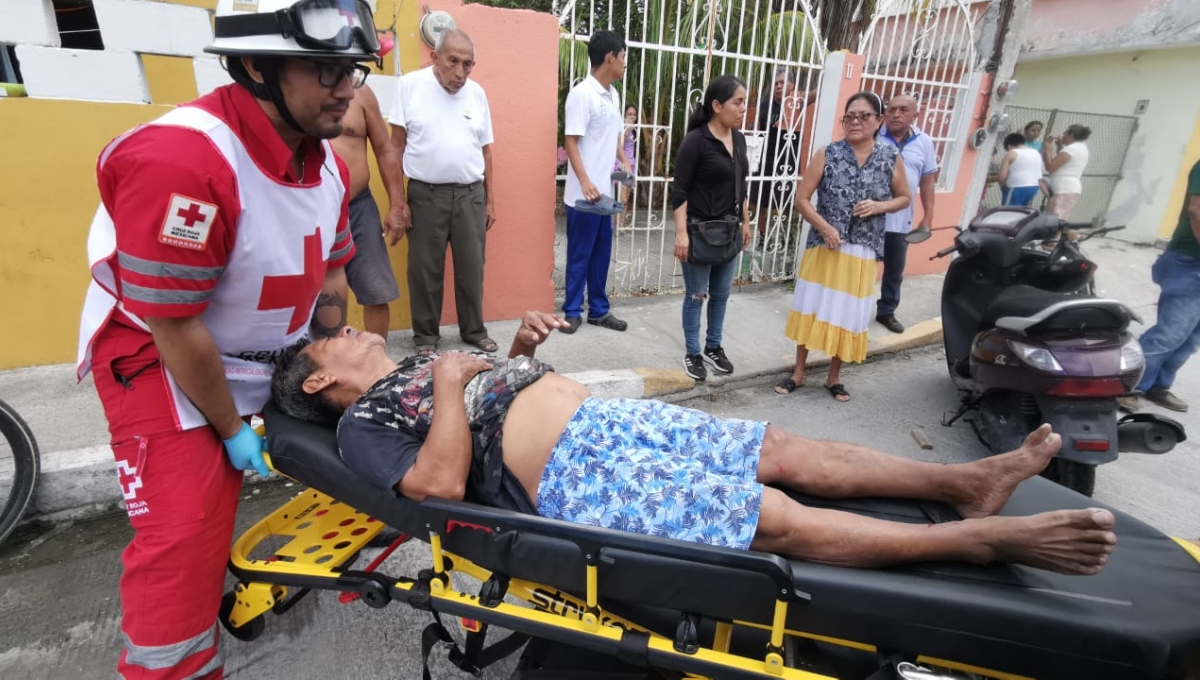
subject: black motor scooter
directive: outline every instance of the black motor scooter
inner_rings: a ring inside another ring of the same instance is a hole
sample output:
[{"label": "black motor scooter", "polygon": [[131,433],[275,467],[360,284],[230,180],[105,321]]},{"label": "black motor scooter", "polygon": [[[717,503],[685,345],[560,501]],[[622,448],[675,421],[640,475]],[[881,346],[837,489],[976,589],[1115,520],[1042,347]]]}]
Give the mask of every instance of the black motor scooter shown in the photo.
[{"label": "black motor scooter", "polygon": [[[1116,398],[1134,390],[1144,368],[1143,350],[1128,329],[1131,320],[1142,321],[1127,307],[1118,301],[1094,297],[1091,283],[1096,267],[1067,235],[1069,225],[1050,213],[1010,206],[985,211],[957,234],[954,243],[930,259],[956,254],[945,275],[941,306],[946,360],[951,378],[964,395],[960,409],[942,418],[947,427],[969,412],[978,414],[970,420],[982,442],[995,453],[1019,448],[1027,434],[1045,421],[1062,437],[1064,446],[1042,475],[1088,496],[1094,492],[1095,466],[1115,460],[1120,452],[1165,453],[1186,437],[1183,426],[1173,420],[1144,412],[1118,419]],[[909,243],[928,239],[928,229],[909,234]],[[1057,243],[1049,253],[1039,243],[1055,239]]]}]

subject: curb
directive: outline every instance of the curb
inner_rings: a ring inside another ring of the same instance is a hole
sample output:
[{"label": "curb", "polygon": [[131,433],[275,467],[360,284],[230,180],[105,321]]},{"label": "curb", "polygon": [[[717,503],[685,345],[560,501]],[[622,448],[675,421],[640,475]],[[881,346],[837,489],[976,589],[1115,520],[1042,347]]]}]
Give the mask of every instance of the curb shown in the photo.
[{"label": "curb", "polygon": [[[31,521],[53,522],[84,519],[123,510],[123,500],[113,472],[115,468],[109,446],[95,446],[79,449],[42,453],[40,477],[29,515]],[[598,398],[659,398],[671,402],[679,402],[772,381],[780,375],[792,371],[794,364],[781,364],[771,368],[733,377],[715,377],[700,384],[678,369],[642,368],[604,371],[600,370],[563,374],[585,385]],[[891,334],[872,341],[868,351],[867,362],[893,353],[937,343],[943,338],[940,317],[915,324],[902,334]],[[284,479],[280,474],[264,479],[247,472],[245,484],[252,486]],[[807,362],[809,367],[825,366],[829,359],[822,357]]]}]

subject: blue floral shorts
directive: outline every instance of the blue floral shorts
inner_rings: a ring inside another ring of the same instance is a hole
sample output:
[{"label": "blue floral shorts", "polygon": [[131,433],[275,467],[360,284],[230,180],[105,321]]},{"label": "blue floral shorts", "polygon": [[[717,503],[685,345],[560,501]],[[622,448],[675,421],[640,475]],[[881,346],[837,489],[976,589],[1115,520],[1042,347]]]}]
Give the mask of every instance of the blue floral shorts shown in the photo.
[{"label": "blue floral shorts", "polygon": [[748,548],[756,531],[764,488],[756,479],[766,422],[720,419],[703,412],[653,400],[589,398],[582,404],[565,429],[544,470],[536,499],[539,516],[618,530],[741,549]]}]

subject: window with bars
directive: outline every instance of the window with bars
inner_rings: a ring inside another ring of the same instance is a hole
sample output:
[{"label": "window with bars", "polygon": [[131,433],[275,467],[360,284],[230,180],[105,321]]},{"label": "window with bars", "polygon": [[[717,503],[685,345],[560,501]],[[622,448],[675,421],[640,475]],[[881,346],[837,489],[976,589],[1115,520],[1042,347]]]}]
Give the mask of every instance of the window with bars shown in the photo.
[{"label": "window with bars", "polygon": [[92,0],[53,0],[54,10],[62,48],[102,50],[104,46]]}]

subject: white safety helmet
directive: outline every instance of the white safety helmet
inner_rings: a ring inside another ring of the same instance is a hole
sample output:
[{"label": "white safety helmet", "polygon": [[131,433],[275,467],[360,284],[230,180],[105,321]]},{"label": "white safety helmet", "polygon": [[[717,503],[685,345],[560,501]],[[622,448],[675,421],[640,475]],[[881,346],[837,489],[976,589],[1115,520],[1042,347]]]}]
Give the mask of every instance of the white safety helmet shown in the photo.
[{"label": "white safety helmet", "polygon": [[252,55],[275,56],[352,58],[361,61],[374,60],[379,47],[371,6],[364,0],[218,0],[214,25],[214,41],[205,52],[230,57]]}]

